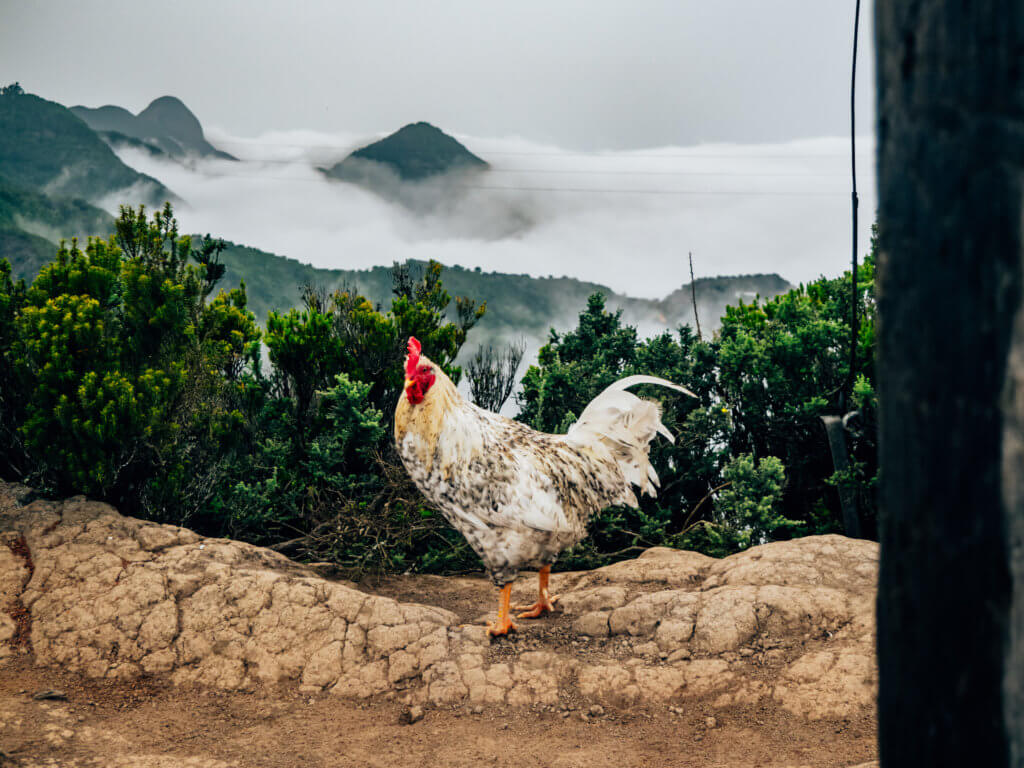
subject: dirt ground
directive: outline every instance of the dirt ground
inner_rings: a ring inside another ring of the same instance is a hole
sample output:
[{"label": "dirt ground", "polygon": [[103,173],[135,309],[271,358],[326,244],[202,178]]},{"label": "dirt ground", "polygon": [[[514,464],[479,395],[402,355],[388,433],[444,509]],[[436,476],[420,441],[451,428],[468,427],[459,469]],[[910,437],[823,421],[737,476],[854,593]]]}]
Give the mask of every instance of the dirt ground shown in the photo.
[{"label": "dirt ground", "polygon": [[[622,712],[609,708],[593,717],[586,705],[567,711],[492,709],[476,714],[471,706],[427,709],[421,721],[408,725],[399,723],[406,706],[387,694],[362,704],[323,694],[300,694],[295,686],[264,687],[243,694],[172,686],[166,679],[150,678],[128,683],[105,682],[33,667],[25,657],[0,668],[0,750],[9,757],[0,766],[133,766],[159,768],[181,765],[240,768],[450,766],[531,766],[557,768],[647,766],[651,768],[738,768],[804,766],[845,768],[872,760],[876,753],[876,725],[873,718],[808,722],[772,706],[724,709],[691,705],[682,715],[659,707]],[[429,602],[456,613],[463,622],[474,622],[495,609],[496,591],[485,578],[416,576],[367,581],[359,587],[404,601]],[[513,647],[566,646],[573,640],[558,614],[522,624],[519,635],[493,642],[491,653],[496,660]],[[524,574],[516,586],[516,597],[527,601],[536,585],[532,574]],[[35,701],[32,695],[51,688],[67,693],[67,701]],[[574,649],[583,657],[598,650],[585,645]],[[554,575],[553,586],[571,575]]]},{"label": "dirt ground", "polygon": [[[557,612],[536,621],[520,620],[519,632],[489,641],[479,624],[497,609],[496,589],[483,577],[402,576],[354,585],[255,547],[123,517],[107,505],[76,498],[62,502],[0,503],[6,545],[0,550],[0,671],[0,768],[226,768],[315,766],[621,766],[743,768],[877,768],[872,601],[877,570],[877,546],[830,535],[770,544],[718,561],[695,554],[656,547],[629,561],[593,571],[552,575],[552,593],[564,595]],[[536,595],[536,576],[523,573],[513,591],[513,602],[531,603]]]},{"label": "dirt ground", "polygon": [[[182,765],[280,768],[438,766],[620,767],[624,766],[741,768],[794,766],[835,767],[857,765],[875,758],[875,724],[872,720],[807,722],[772,708],[705,710],[697,705],[680,716],[665,710],[599,714],[492,710],[476,715],[471,708],[427,709],[423,720],[407,726],[399,723],[405,705],[383,697],[361,705],[324,694],[311,696],[286,688],[239,693],[176,688],[165,680],[145,679],[128,683],[97,681],[34,667],[23,657],[0,668],[0,766],[132,766],[158,768]],[[34,693],[52,689],[65,692],[67,701],[33,700]]]}]

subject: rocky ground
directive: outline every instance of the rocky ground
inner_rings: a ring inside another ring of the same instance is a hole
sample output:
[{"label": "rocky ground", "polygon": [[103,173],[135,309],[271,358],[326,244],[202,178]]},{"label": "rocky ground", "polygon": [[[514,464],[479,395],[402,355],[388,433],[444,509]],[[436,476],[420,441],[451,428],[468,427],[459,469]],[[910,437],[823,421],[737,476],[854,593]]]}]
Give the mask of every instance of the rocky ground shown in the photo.
[{"label": "rocky ground", "polygon": [[[663,548],[648,550],[639,558],[590,572],[555,574],[551,580],[562,610],[539,621],[521,621],[518,634],[491,642],[476,621],[496,604],[496,591],[484,579],[407,576],[359,586],[326,577],[264,549],[123,517],[109,506],[79,498],[58,502],[31,500],[22,487],[0,486],[0,655],[0,765],[239,766],[532,764],[543,766],[851,766],[875,756],[873,597],[877,571],[877,545],[830,535],[768,545],[721,560]],[[522,577],[513,598],[532,603],[535,580]]]}]

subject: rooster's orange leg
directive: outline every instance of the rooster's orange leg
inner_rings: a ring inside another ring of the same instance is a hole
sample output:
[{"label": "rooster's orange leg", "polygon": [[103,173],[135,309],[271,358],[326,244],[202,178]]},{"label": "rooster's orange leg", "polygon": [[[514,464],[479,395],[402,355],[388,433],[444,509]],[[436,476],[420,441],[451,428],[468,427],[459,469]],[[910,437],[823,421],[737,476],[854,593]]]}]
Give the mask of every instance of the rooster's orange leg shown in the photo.
[{"label": "rooster's orange leg", "polygon": [[499,607],[497,622],[487,622],[487,634],[491,636],[503,636],[516,629],[516,625],[512,623],[510,615],[510,601],[512,584],[508,583],[502,588],[501,595],[501,601]]},{"label": "rooster's orange leg", "polygon": [[536,618],[547,612],[553,612],[554,608],[554,603],[558,598],[549,594],[548,584],[551,565],[544,565],[539,572],[539,596],[537,602],[531,606],[517,606],[515,610],[523,610],[524,612],[518,614],[518,618]]}]

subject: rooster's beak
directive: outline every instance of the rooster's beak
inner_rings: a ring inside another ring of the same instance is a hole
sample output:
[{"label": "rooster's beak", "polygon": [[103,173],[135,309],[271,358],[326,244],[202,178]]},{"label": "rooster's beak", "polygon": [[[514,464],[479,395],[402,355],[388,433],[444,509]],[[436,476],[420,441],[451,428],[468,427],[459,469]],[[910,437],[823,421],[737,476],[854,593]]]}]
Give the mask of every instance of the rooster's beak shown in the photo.
[{"label": "rooster's beak", "polygon": [[405,385],[404,389],[407,390],[415,383],[414,380],[410,379],[406,379],[405,381]]}]

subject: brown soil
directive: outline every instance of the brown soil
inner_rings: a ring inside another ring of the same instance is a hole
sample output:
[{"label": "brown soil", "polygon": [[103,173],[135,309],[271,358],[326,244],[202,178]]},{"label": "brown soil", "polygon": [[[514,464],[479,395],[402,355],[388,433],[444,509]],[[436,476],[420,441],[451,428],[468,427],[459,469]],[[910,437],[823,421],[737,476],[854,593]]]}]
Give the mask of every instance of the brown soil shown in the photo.
[{"label": "brown soil", "polygon": [[[875,754],[875,726],[872,720],[806,722],[771,708],[704,709],[696,705],[682,716],[663,711],[610,712],[584,721],[579,713],[490,710],[476,716],[469,707],[428,710],[422,722],[399,725],[403,704],[382,698],[361,705],[326,695],[309,696],[284,688],[234,693],[175,688],[164,680],[144,679],[128,683],[89,680],[73,675],[34,667],[23,657],[0,668],[0,751],[0,765],[176,765],[190,757],[188,764],[313,768],[319,766],[560,766],[650,766],[729,766],[849,766],[871,760]],[[31,695],[46,688],[66,691],[67,701],[34,701]],[[706,716],[716,717],[715,727],[707,728]]]},{"label": "brown soil", "polygon": [[[476,623],[495,613],[497,590],[482,577],[403,576],[355,585],[325,579],[266,550],[127,518],[105,505],[81,499],[6,506],[0,483],[0,512],[5,528],[0,549],[0,768],[240,768],[244,766],[704,766],[738,768],[801,766],[867,767],[876,750],[873,600],[878,547],[832,535],[766,545],[720,561],[666,548],[596,571],[552,575],[552,592],[563,596],[558,612],[535,621],[520,620],[520,632],[490,642]],[[536,596],[536,576],[524,573],[512,592],[515,603],[532,603]],[[415,703],[427,709],[421,720],[404,726]],[[33,693],[62,690],[59,700],[35,700]]]}]

